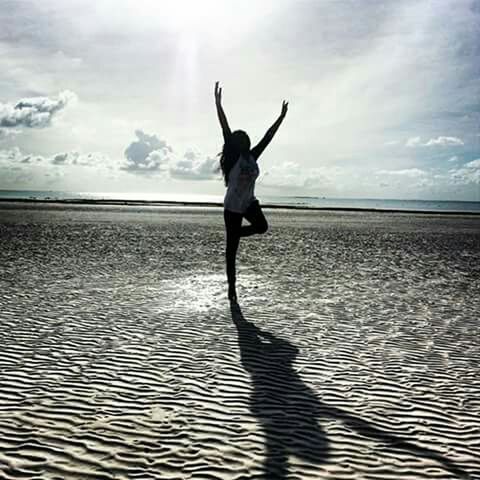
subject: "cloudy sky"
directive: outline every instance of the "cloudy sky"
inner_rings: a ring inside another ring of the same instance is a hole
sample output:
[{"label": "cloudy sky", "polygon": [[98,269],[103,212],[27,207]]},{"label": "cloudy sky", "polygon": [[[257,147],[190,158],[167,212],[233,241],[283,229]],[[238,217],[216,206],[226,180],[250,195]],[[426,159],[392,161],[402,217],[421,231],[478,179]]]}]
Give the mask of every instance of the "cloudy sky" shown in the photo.
[{"label": "cloudy sky", "polygon": [[467,0],[151,0],[0,0],[0,189],[55,190],[203,194],[221,195],[225,188],[215,169],[223,142],[214,107],[213,89],[216,79],[223,85],[223,102],[231,127],[247,130],[254,145],[279,115],[283,98],[289,100],[289,112],[275,139],[260,159],[261,176],[256,187],[259,195],[316,195],[333,197],[480,200],[480,0]]}]

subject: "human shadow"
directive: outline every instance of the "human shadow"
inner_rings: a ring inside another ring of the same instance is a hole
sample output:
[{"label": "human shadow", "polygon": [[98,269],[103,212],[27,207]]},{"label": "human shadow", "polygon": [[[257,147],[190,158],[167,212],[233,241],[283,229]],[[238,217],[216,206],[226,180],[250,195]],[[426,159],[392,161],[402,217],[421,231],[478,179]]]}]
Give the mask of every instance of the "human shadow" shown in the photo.
[{"label": "human shadow", "polygon": [[[250,373],[253,387],[250,402],[250,409],[261,425],[265,438],[264,478],[270,480],[282,480],[287,478],[289,469],[288,459],[291,454],[309,463],[318,465],[326,462],[329,455],[329,442],[325,433],[318,421],[323,418],[332,418],[341,421],[359,434],[381,442],[384,449],[407,451],[416,456],[433,460],[446,470],[458,478],[469,479],[468,473],[447,458],[433,450],[416,445],[407,439],[385,431],[381,427],[355,416],[346,410],[328,405],[320,401],[313,390],[305,384],[294,369],[292,363],[300,351],[295,345],[268,332],[260,329],[244,318],[240,306],[235,302],[231,302],[232,319],[238,331],[238,339],[242,365]],[[399,472],[391,471],[392,475]]]}]

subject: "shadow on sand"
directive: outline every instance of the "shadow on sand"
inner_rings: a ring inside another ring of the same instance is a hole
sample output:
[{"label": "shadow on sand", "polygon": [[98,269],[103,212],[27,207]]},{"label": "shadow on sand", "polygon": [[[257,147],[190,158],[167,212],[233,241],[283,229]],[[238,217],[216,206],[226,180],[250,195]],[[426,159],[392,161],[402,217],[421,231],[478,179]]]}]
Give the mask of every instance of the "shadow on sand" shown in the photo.
[{"label": "shadow on sand", "polygon": [[[330,418],[337,419],[364,437],[368,437],[382,443],[384,449],[406,451],[416,456],[433,460],[446,470],[458,478],[469,479],[469,475],[451,461],[435,451],[415,445],[406,439],[382,430],[380,427],[361,419],[344,410],[322,403],[316,396],[312,389],[305,384],[293,368],[292,364],[299,351],[297,347],[289,342],[259,328],[244,318],[239,305],[232,302],[231,307],[232,319],[237,329],[242,365],[251,375],[253,391],[251,397],[250,409],[261,425],[265,438],[264,479],[287,479],[289,469],[288,460],[290,454],[309,462],[318,465],[326,462],[329,454],[329,443],[326,435],[318,422],[321,418]],[[392,471],[383,473],[394,478],[399,472]]]}]

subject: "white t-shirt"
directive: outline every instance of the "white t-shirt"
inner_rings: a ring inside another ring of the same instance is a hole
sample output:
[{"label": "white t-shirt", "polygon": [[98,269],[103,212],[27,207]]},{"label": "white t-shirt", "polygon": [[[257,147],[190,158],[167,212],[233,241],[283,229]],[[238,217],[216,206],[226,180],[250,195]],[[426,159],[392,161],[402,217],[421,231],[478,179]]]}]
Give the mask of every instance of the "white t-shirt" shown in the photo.
[{"label": "white t-shirt", "polygon": [[224,200],[224,209],[238,213],[244,213],[252,202],[255,200],[254,191],[255,182],[259,174],[259,170],[256,159],[250,154],[246,156],[241,155],[230,171],[228,178],[228,185]]}]

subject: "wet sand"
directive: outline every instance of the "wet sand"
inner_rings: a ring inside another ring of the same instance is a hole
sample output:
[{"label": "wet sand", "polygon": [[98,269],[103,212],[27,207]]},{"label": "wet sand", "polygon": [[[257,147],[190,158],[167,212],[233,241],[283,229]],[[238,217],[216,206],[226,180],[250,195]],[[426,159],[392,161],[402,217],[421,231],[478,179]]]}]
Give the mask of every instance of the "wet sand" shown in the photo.
[{"label": "wet sand", "polygon": [[480,479],[480,220],[479,216],[265,210],[271,230],[265,235],[242,240],[238,257],[239,306],[230,307],[225,294],[223,212],[217,208],[196,208],[1,203],[0,208],[0,327],[3,342],[0,360],[0,479],[284,479]]}]

